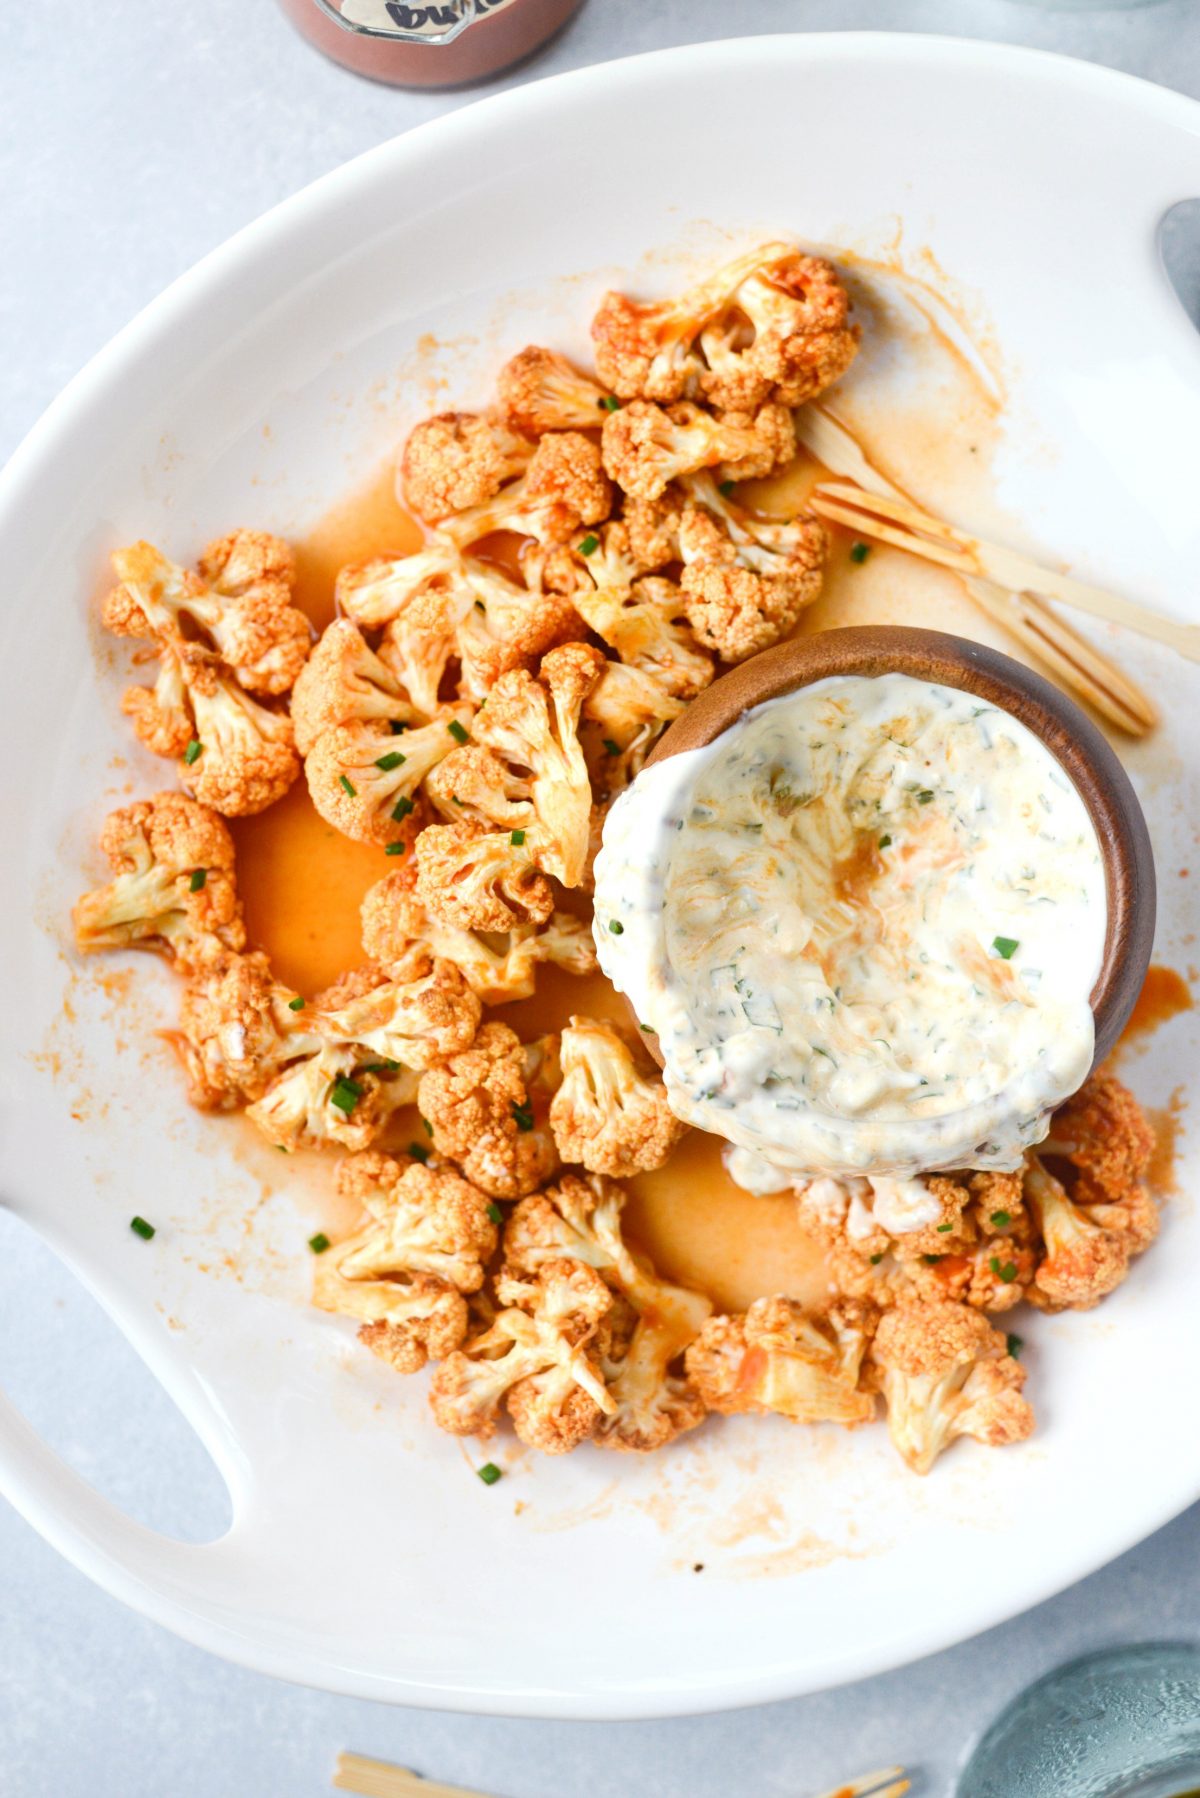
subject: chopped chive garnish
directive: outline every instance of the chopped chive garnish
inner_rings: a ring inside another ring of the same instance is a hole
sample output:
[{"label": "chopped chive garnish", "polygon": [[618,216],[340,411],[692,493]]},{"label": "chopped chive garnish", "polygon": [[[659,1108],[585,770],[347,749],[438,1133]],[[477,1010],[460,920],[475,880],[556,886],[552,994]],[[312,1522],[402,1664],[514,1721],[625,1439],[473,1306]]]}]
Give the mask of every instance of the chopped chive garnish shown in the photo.
[{"label": "chopped chive garnish", "polygon": [[1007,1352],[1010,1357],[1018,1359],[1024,1346],[1024,1339],[1015,1333],[1008,1333],[1006,1341]]},{"label": "chopped chive garnish", "polygon": [[130,1227],[134,1234],[143,1240],[148,1241],[152,1239],[156,1233],[155,1227],[139,1216],[134,1216],[130,1221]]},{"label": "chopped chive garnish", "polygon": [[277,1151],[286,1155],[290,1153],[290,1151],[286,1145],[281,1143],[276,1143],[274,1146]]},{"label": "chopped chive garnish", "polygon": [[892,845],[892,836],[885,834],[878,839],[878,847],[881,851]]},{"label": "chopped chive garnish", "polygon": [[201,741],[192,738],[187,745],[182,758],[187,766],[192,766],[201,754],[203,747]]},{"label": "chopped chive garnish", "polygon": [[329,1095],[329,1103],[349,1117],[353,1112],[362,1096],[362,1087],[354,1080],[345,1076],[340,1076],[332,1084]]},{"label": "chopped chive garnish", "polygon": [[1006,1228],[1011,1222],[1011,1214],[1005,1210],[999,1210],[991,1214],[991,1222],[999,1228]]},{"label": "chopped chive garnish", "polygon": [[428,1119],[422,1117],[421,1122],[426,1134],[432,1139],[434,1133],[432,1125]]},{"label": "chopped chive garnish", "polygon": [[657,1034],[655,1027],[649,1025],[644,1023],[639,1023],[639,1029],[643,1032],[649,1034]]},{"label": "chopped chive garnish", "polygon": [[860,565],[866,561],[870,552],[870,545],[860,541],[853,544],[848,555],[852,563]]},{"label": "chopped chive garnish", "polygon": [[407,758],[404,754],[398,751],[391,751],[376,759],[375,766],[385,772],[390,772],[404,764]]},{"label": "chopped chive garnish", "polygon": [[917,791],[916,796],[918,804],[925,805],[931,802],[935,796],[933,790],[929,789],[922,789]]},{"label": "chopped chive garnish", "polygon": [[189,882],[189,892],[196,893],[203,890],[206,884],[208,870],[204,868],[197,868],[192,872]]},{"label": "chopped chive garnish", "polygon": [[426,1145],[413,1141],[408,1144],[407,1153],[415,1160],[423,1164],[429,1162],[430,1150]]},{"label": "chopped chive garnish", "polygon": [[1015,1264],[1010,1261],[1002,1264],[998,1257],[994,1256],[989,1259],[989,1267],[993,1274],[1003,1283],[1008,1284],[1016,1279],[1018,1270]]},{"label": "chopped chive garnish", "polygon": [[363,1065],[362,1072],[369,1074],[392,1073],[399,1071],[401,1064],[393,1059],[384,1059]]},{"label": "chopped chive garnish", "polygon": [[580,554],[589,558],[599,546],[599,538],[594,534],[590,533],[581,540],[578,546]]},{"label": "chopped chive garnish", "polygon": [[992,946],[997,955],[1004,960],[1010,960],[1019,946],[1019,940],[1001,936],[996,936],[993,940]]},{"label": "chopped chive garnish", "polygon": [[456,743],[463,745],[469,741],[469,732],[459,720],[455,719],[448,722],[447,730]]},{"label": "chopped chive garnish", "polygon": [[482,614],[486,615],[486,607],[483,601],[477,598],[474,602],[474,609]]},{"label": "chopped chive garnish", "polygon": [[937,1233],[949,1233],[953,1228],[953,1224],[948,1222],[937,1226]]},{"label": "chopped chive garnish", "polygon": [[718,489],[721,495],[725,497],[731,496],[736,485],[735,481],[731,479],[720,481]]},{"label": "chopped chive garnish", "polygon": [[394,719],[389,721],[389,727],[393,735],[400,735],[408,729],[408,723]]},{"label": "chopped chive garnish", "polygon": [[608,395],[598,399],[597,404],[599,408],[611,413],[620,408],[622,402],[616,396]]},{"label": "chopped chive garnish", "polygon": [[357,790],[349,778],[344,773],[339,776],[339,783],[348,796],[353,798],[357,796]]},{"label": "chopped chive garnish", "polygon": [[400,855],[406,853],[407,844],[402,840],[401,841],[391,842],[385,846],[385,854],[390,855]]},{"label": "chopped chive garnish", "polygon": [[620,921],[614,919],[609,922],[608,928],[610,932],[615,935],[619,935],[623,934],[624,927]]},{"label": "chopped chive garnish", "polygon": [[486,1210],[489,1221],[494,1225],[500,1225],[503,1220],[503,1214],[500,1207],[493,1201],[488,1203]]},{"label": "chopped chive garnish", "polygon": [[528,1105],[518,1105],[514,1103],[511,1108],[513,1117],[520,1132],[527,1133],[534,1129],[534,1116],[532,1108]]},{"label": "chopped chive garnish", "polygon": [[288,1002],[288,1008],[296,1013],[305,1009],[306,1001],[304,997],[298,995]]},{"label": "chopped chive garnish", "polygon": [[497,1483],[503,1477],[501,1469],[492,1462],[488,1462],[477,1470],[478,1477],[486,1486],[491,1486]]},{"label": "chopped chive garnish", "polygon": [[318,1232],[308,1239],[308,1246],[314,1254],[322,1254],[328,1250],[331,1245],[328,1236],[323,1232]]},{"label": "chopped chive garnish", "polygon": [[607,754],[611,756],[616,756],[621,753],[620,746],[612,738],[604,738],[602,741],[602,746]]},{"label": "chopped chive garnish", "polygon": [[921,1258],[924,1263],[928,1265],[932,1265],[938,1263],[943,1257],[938,1254],[924,1254]]},{"label": "chopped chive garnish", "polygon": [[884,1254],[881,1252],[871,1255],[869,1258],[870,1264],[874,1266],[878,1265],[884,1258]]},{"label": "chopped chive garnish", "polygon": [[400,822],[414,810],[414,801],[403,794],[397,801],[390,814],[392,821]]},{"label": "chopped chive garnish", "polygon": [[524,846],[526,834],[524,829],[512,829],[510,836],[510,844],[515,847]]}]

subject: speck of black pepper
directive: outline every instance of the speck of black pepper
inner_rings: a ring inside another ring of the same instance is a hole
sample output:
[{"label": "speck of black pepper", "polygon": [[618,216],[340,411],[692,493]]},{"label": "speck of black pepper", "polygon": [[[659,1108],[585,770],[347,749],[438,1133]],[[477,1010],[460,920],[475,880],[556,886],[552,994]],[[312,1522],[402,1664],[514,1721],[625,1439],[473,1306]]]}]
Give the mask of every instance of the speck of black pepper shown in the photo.
[{"label": "speck of black pepper", "polygon": [[700,1573],[704,1571],[704,1563],[698,1563],[700,1562],[694,1564],[692,1569],[694,1573]]}]

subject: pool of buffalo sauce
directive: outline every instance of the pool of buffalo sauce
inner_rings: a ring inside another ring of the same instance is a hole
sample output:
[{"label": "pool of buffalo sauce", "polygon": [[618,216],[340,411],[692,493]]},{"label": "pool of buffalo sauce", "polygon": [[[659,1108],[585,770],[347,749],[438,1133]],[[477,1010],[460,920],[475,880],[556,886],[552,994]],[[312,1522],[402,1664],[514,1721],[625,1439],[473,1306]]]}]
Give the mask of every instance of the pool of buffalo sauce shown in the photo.
[{"label": "pool of buffalo sauce", "polygon": [[[742,1310],[757,1296],[782,1292],[815,1303],[827,1293],[821,1247],[800,1226],[790,1197],[760,1198],[741,1191],[723,1172],[720,1139],[691,1130],[664,1168],[630,1181],[629,1238],[646,1251],[665,1275],[707,1292],[719,1309]],[[351,841],[328,826],[314,810],[302,777],[285,798],[260,816],[233,821],[239,881],[251,943],[268,951],[276,976],[302,993],[311,995],[363,960],[358,911],[364,893],[393,866],[381,849]],[[410,553],[421,544],[421,531],[397,504],[390,467],[366,488],[325,515],[303,541],[297,542],[297,602],[320,630],[334,616],[333,589],[338,568],[369,557]],[[628,1023],[627,1007],[601,974],[578,978],[553,967],[540,969],[535,997],[495,1010],[525,1038],[564,1027],[573,1013]],[[493,560],[507,565],[510,545],[491,545]],[[580,895],[566,895],[570,909],[587,908]]]}]

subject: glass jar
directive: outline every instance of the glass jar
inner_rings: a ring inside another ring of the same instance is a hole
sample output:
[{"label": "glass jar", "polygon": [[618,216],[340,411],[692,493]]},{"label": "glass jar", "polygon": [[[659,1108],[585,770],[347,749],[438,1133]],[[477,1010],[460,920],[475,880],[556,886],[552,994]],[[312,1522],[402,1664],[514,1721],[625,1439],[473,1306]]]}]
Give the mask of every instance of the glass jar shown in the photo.
[{"label": "glass jar", "polygon": [[429,4],[409,4],[404,0],[279,0],[285,15],[310,42],[339,64],[369,78],[399,86],[438,88],[484,80],[531,54],[557,32],[579,8],[583,0],[435,0]]},{"label": "glass jar", "polygon": [[955,1798],[1175,1798],[1197,1798],[1200,1793],[1200,1648],[1187,1644],[1159,1643],[1107,1650],[1067,1664],[1017,1696],[977,1741],[955,1788]]}]

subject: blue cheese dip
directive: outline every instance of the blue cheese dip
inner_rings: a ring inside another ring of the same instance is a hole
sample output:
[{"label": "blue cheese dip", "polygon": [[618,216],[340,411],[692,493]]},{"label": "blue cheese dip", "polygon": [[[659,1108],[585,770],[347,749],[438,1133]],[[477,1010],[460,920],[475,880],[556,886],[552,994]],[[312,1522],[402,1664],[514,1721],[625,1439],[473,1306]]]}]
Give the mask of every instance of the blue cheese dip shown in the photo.
[{"label": "blue cheese dip", "polygon": [[660,1043],[670,1104],[679,1116],[779,1170],[778,1186],[824,1175],[910,1175],[945,1168],[1011,1169],[1048,1128],[1049,1113],[1087,1077],[1095,1047],[1090,995],[1101,966],[1108,906],[1101,849],[1088,812],[1059,761],[1017,718],[967,692],[898,674],[828,678],[754,709],[712,743],[645,769],[609,812],[596,865],[595,930],[600,966]]}]

